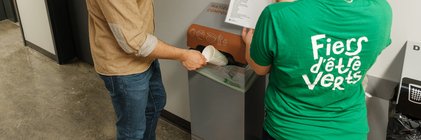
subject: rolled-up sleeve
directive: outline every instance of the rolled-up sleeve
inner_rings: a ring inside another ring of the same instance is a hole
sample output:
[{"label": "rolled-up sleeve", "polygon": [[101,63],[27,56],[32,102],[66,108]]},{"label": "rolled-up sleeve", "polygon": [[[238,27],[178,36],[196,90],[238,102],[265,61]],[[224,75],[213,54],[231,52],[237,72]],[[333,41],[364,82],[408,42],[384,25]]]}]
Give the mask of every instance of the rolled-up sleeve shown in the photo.
[{"label": "rolled-up sleeve", "polygon": [[[159,40],[153,35],[147,32],[149,26],[145,22],[144,15],[141,14],[148,14],[140,11],[139,7],[138,0],[97,0],[97,2],[116,40],[119,45],[126,53],[144,57],[148,56],[155,48]],[[148,12],[147,10],[143,9],[141,10]],[[150,9],[152,13],[154,9]]]}]

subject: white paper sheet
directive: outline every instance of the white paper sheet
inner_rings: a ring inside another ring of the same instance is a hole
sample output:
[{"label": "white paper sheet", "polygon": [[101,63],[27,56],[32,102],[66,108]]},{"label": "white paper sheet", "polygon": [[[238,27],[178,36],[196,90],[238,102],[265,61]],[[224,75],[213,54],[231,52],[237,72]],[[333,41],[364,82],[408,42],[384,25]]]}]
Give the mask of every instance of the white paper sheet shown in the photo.
[{"label": "white paper sheet", "polygon": [[258,19],[262,11],[267,5],[271,4],[273,0],[231,0],[225,21],[225,22],[245,27],[254,29]]}]

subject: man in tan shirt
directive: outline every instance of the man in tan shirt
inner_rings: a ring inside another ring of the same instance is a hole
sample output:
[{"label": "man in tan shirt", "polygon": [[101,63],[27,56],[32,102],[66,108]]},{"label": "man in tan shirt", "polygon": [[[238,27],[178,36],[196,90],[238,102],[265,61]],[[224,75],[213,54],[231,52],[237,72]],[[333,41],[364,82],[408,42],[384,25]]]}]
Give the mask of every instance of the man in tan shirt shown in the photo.
[{"label": "man in tan shirt", "polygon": [[153,35],[154,27],[153,0],[87,0],[87,4],[89,15],[89,27],[91,51],[96,69],[109,91],[117,118],[116,126],[117,128],[117,140],[154,140],[157,121],[161,111],[165,105],[165,91],[162,82],[159,65],[157,58],[179,60],[188,70],[194,70],[206,65],[205,59],[199,51],[181,49],[176,47],[171,46],[159,40]]}]

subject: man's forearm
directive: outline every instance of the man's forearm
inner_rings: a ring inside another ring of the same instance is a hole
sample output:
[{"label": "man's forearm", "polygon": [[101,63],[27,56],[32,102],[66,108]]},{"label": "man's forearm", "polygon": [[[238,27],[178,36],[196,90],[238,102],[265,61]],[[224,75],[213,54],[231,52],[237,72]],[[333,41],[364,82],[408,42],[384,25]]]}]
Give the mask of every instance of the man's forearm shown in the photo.
[{"label": "man's forearm", "polygon": [[202,67],[206,65],[206,60],[202,54],[198,51],[194,50],[190,50],[178,48],[167,44],[159,40],[158,39],[157,45],[149,56],[154,58],[163,59],[167,59],[176,60],[180,61],[183,66],[188,70],[195,70]]},{"label": "man's forearm", "polygon": [[187,51],[188,50],[178,48],[173,46],[171,46],[165,43],[160,40],[159,39],[156,47],[149,56],[154,58],[165,59],[180,60],[183,55],[185,51]]}]

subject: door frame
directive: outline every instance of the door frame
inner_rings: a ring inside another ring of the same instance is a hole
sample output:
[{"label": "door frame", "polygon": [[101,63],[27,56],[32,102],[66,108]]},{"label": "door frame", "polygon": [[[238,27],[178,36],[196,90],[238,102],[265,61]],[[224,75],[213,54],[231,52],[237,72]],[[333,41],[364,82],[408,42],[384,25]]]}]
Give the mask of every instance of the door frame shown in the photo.
[{"label": "door frame", "polygon": [[0,20],[9,19],[10,21],[17,22],[18,20],[18,18],[16,12],[16,7],[14,1],[15,0],[0,0],[0,10],[3,12],[0,12]]},{"label": "door frame", "polygon": [[23,29],[22,22],[20,17],[19,8],[16,1],[18,0],[13,0],[13,1],[15,8],[16,13],[16,17],[19,22],[18,21],[20,28],[24,46],[28,46],[27,42],[26,41],[25,35]]},{"label": "door frame", "polygon": [[0,21],[3,20],[7,19],[7,17],[5,7],[3,1],[4,0],[0,0]]},{"label": "door frame", "polygon": [[13,0],[3,0],[3,6],[4,4],[7,19],[11,20],[11,21],[15,22],[19,21],[17,19],[15,6]]}]

